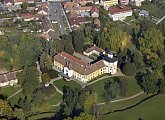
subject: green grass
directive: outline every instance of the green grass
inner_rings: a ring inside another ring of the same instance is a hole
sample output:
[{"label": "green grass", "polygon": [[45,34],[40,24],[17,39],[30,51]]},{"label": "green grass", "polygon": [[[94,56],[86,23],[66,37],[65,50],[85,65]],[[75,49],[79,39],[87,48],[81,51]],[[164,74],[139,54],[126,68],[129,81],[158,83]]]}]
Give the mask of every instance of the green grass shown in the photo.
[{"label": "green grass", "polygon": [[69,87],[74,89],[75,88],[80,88],[80,85],[74,81],[73,80],[71,81],[67,81],[63,79],[57,81],[56,82],[55,80],[54,85],[61,90],[63,90],[63,86],[66,85],[64,86],[69,86]]},{"label": "green grass", "polygon": [[42,114],[35,115],[27,118],[29,119],[27,120],[35,120],[39,119],[50,118],[54,116],[56,114],[54,113],[44,113]]},{"label": "green grass", "polygon": [[164,99],[165,101],[165,95],[160,95],[155,97],[154,97],[135,107],[129,110],[127,110],[123,112],[113,113],[109,115],[104,116],[104,120],[138,120],[140,116],[143,120],[164,120],[165,116],[164,111],[165,113],[165,104]]},{"label": "green grass", "polygon": [[47,102],[51,105],[54,105],[59,103],[62,99],[62,95],[60,93],[56,92],[55,93]]},{"label": "green grass", "polygon": [[140,8],[146,10],[150,12],[148,13],[152,16],[154,16],[160,18],[164,15],[165,9],[162,9],[158,6],[154,6],[156,5],[149,3],[151,2],[144,2]]},{"label": "green grass", "polygon": [[106,112],[112,111],[116,109],[120,109],[125,108],[134,104],[141,100],[147,96],[146,94],[142,94],[142,95],[136,97],[128,100],[116,102],[114,103],[109,103],[107,106],[107,104],[100,106],[100,111],[103,115],[103,113],[108,113]]},{"label": "green grass", "polygon": [[19,87],[9,86],[5,87],[0,89],[0,94],[8,97],[10,96],[16,92],[20,89]]},{"label": "green grass", "polygon": [[10,102],[12,106],[19,104],[18,103],[19,98],[22,96],[22,92],[19,92],[18,94],[9,99],[9,103]]},{"label": "green grass", "polygon": [[[126,79],[128,84],[128,88],[127,92],[126,97],[129,97],[141,91],[140,87],[139,86],[136,82],[135,78],[133,77],[127,77],[123,76],[125,77],[118,77],[121,79]],[[97,100],[99,102],[104,102],[104,97],[103,96],[105,91],[104,88],[104,83],[109,80],[113,80],[113,77],[108,77],[110,78],[105,79],[91,85],[91,87],[95,90],[98,95]]]}]

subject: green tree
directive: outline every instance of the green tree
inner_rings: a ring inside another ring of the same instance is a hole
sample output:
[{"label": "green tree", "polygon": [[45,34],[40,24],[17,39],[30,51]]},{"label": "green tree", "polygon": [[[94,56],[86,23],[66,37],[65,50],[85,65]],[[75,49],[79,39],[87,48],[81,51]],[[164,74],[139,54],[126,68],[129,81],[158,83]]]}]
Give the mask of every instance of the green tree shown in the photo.
[{"label": "green tree", "polygon": [[25,1],[22,3],[22,7],[25,11],[26,10],[29,4],[27,1]]},{"label": "green tree", "polygon": [[143,55],[141,51],[137,50],[136,51],[133,57],[133,62],[135,65],[137,69],[137,70],[141,70],[144,66],[145,65],[143,59]]},{"label": "green tree", "polygon": [[25,120],[25,115],[23,109],[19,108],[15,108],[13,113],[14,117],[15,117],[21,120]]},{"label": "green tree", "polygon": [[87,113],[81,113],[80,116],[76,117],[75,116],[73,120],[96,120],[95,116],[91,115]]},{"label": "green tree", "polygon": [[123,69],[123,73],[126,75],[131,76],[135,75],[136,71],[136,67],[134,63],[127,62],[124,66]]},{"label": "green tree", "polygon": [[50,82],[51,79],[47,73],[43,73],[41,76],[43,84],[44,83],[45,85],[45,83]]},{"label": "green tree", "polygon": [[158,82],[159,92],[160,94],[164,94],[165,92],[165,80],[163,79],[159,79]]},{"label": "green tree", "polygon": [[112,81],[107,81],[107,83],[106,81],[104,85],[105,95],[106,101],[109,102],[110,98],[116,98],[119,94],[119,86],[117,82],[116,81],[110,82]]},{"label": "green tree", "polygon": [[0,99],[0,108],[1,116],[4,117],[11,117],[13,112],[13,111],[11,107],[7,101],[5,100]]},{"label": "green tree", "polygon": [[27,95],[29,98],[30,96],[33,91],[34,90],[38,87],[39,83],[39,70],[38,72],[37,68],[33,67],[26,67],[28,68],[24,68],[22,72],[18,75],[18,83],[21,84],[24,95]]},{"label": "green tree", "polygon": [[138,39],[139,47],[142,52],[145,56],[145,59],[149,61],[147,62],[151,62],[151,60],[157,58],[157,54],[159,51],[163,51],[164,47],[164,38],[162,34],[159,30],[154,27],[152,27],[148,29],[142,33],[140,38]]},{"label": "green tree", "polygon": [[144,91],[148,94],[153,94],[158,92],[158,86],[157,85],[158,81],[156,77],[153,73],[146,73],[148,74],[144,74],[142,78],[142,81],[141,86]]},{"label": "green tree", "polygon": [[95,94],[91,94],[88,92],[86,92],[85,95],[84,106],[84,110],[88,112],[89,112],[93,106],[96,102],[96,98]]},{"label": "green tree", "polygon": [[114,51],[118,51],[120,47],[121,48],[126,46],[125,45],[127,44],[127,38],[126,33],[121,30],[122,29],[116,28],[115,27],[110,29],[105,28],[101,34],[99,35],[97,43],[99,47],[104,48],[102,49],[109,48]]}]

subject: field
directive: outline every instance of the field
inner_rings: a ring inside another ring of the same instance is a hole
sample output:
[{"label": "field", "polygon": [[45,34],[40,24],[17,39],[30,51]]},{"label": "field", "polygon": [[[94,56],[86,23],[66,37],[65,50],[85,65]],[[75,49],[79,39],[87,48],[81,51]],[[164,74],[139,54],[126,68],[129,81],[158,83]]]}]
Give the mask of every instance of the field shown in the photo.
[{"label": "field", "polygon": [[109,115],[104,116],[104,119],[107,120],[138,120],[140,118],[144,120],[164,120],[165,116],[164,111],[165,113],[165,105],[164,101],[165,99],[165,95],[159,95],[157,96],[152,98],[137,106],[129,110],[127,110],[123,112],[113,113]]},{"label": "field", "polygon": [[74,81],[73,80],[71,81],[67,81],[63,79],[59,80],[58,80],[54,82],[54,85],[61,90],[63,90],[64,85],[67,86],[69,86],[71,88],[80,88],[80,85]]},{"label": "field", "polygon": [[[126,79],[128,84],[128,90],[126,96],[127,97],[129,97],[141,91],[140,87],[139,86],[136,82],[135,78],[133,77],[127,77],[123,76],[125,77],[118,77],[121,79]],[[110,77],[106,79],[105,79],[91,85],[91,86],[98,95],[98,102],[104,102],[104,96],[103,98],[104,94],[104,83],[109,80],[113,80],[114,78],[115,77]]]}]

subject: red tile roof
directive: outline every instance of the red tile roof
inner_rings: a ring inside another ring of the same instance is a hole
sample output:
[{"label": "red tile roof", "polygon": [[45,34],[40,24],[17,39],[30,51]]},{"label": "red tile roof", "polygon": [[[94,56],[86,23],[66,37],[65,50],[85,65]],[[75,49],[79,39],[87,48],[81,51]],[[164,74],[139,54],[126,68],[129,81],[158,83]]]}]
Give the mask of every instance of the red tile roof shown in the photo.
[{"label": "red tile roof", "polygon": [[48,7],[48,6],[47,2],[42,2],[44,3],[39,4],[39,6],[44,7]]},{"label": "red tile roof", "polygon": [[91,14],[93,14],[95,12],[99,14],[99,9],[95,6],[93,6],[91,10]]},{"label": "red tile roof", "polygon": [[25,14],[21,14],[21,17],[24,19],[28,19],[33,17],[34,16],[30,13],[23,13]]},{"label": "red tile roof", "polygon": [[70,60],[80,64],[81,65],[88,66],[88,63],[86,63],[75,57],[65,52],[61,52],[63,53],[60,53],[60,55],[66,57],[67,59],[71,59]]},{"label": "red tile roof", "polygon": [[112,15],[113,14],[124,12],[131,10],[131,7],[128,7],[124,5],[119,5],[121,6],[113,6],[109,7],[109,11]]}]

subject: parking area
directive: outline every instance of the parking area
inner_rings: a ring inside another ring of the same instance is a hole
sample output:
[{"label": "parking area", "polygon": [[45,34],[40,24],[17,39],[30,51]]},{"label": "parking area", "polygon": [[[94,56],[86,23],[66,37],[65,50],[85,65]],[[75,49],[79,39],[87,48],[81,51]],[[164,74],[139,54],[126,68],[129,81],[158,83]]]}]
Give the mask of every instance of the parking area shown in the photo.
[{"label": "parking area", "polygon": [[87,57],[86,56],[76,52],[75,51],[73,55],[78,58],[79,58],[83,61],[87,62],[88,63],[92,62],[93,60]]}]

